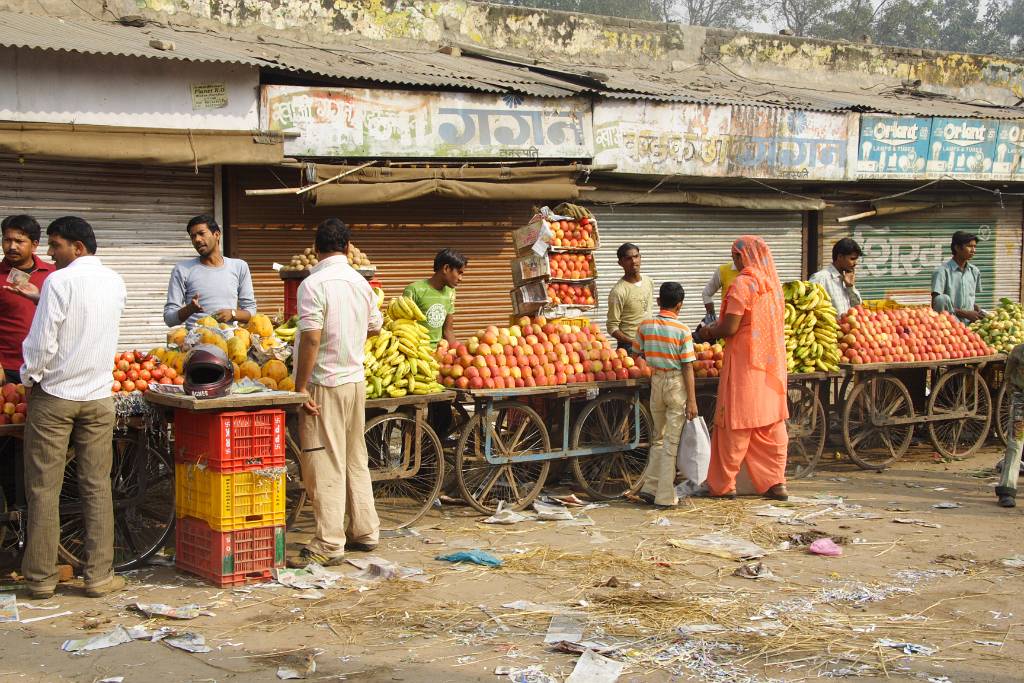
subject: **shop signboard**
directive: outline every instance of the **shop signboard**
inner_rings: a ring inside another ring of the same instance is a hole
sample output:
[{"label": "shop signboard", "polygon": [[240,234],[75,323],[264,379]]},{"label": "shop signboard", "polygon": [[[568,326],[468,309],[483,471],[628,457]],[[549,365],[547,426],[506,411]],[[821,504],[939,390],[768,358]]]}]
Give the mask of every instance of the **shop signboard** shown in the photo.
[{"label": "shop signboard", "polygon": [[993,174],[996,179],[1015,179],[1024,178],[1024,168],[1022,168],[1022,156],[1024,156],[1024,122],[1014,121],[1004,121],[999,123],[993,167]]},{"label": "shop signboard", "polygon": [[977,251],[972,263],[981,270],[982,291],[978,296],[978,304],[984,307],[992,306],[994,299],[994,279],[996,255],[996,235],[992,224],[972,223],[961,220],[938,220],[926,222],[895,222],[854,224],[844,235],[837,231],[827,236],[832,240],[847,236],[857,241],[864,252],[857,271],[857,287],[865,299],[889,298],[904,304],[931,303],[931,280],[934,270],[951,258],[950,240],[953,233],[961,229],[978,235]]},{"label": "shop signboard", "polygon": [[923,175],[927,164],[931,134],[931,118],[861,115],[860,136],[856,168],[859,177],[883,178],[905,178]]},{"label": "shop signboard", "polygon": [[984,177],[992,175],[998,125],[997,121],[953,118],[934,118],[932,124],[929,155],[926,169],[929,174],[959,176]]},{"label": "shop signboard", "polygon": [[268,85],[261,89],[260,121],[264,129],[299,134],[286,139],[283,150],[290,156],[341,157],[352,158],[367,157],[522,158],[590,158],[593,154],[591,106],[587,98],[537,98],[511,94],[501,95]]},{"label": "shop signboard", "polygon": [[617,173],[719,177],[754,177],[771,179],[843,180],[851,177],[850,161],[855,157],[857,115],[801,111],[767,107],[603,100],[594,104],[595,164],[615,164]]}]

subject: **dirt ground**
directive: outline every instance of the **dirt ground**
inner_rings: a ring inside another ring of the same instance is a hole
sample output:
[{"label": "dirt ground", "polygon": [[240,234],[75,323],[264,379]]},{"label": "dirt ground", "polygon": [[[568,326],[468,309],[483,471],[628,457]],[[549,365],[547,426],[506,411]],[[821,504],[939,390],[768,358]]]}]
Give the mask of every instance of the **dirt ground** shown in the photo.
[{"label": "dirt ground", "polygon": [[[128,591],[96,601],[81,597],[73,584],[63,585],[53,600],[20,610],[22,619],[71,611],[70,615],[28,623],[0,623],[0,681],[97,681],[122,675],[124,681],[277,681],[281,665],[307,670],[307,680],[396,681],[564,681],[574,669],[580,655],[544,641],[552,618],[582,625],[583,639],[626,665],[619,681],[727,681],[796,680],[843,676],[936,682],[1021,681],[1024,658],[1024,569],[1005,566],[999,560],[1024,553],[1021,530],[1024,508],[1004,511],[994,505],[992,466],[1001,454],[993,447],[959,463],[940,463],[929,450],[920,450],[884,473],[866,472],[830,456],[812,479],[791,483],[791,493],[804,499],[833,497],[769,507],[766,500],[687,501],[669,512],[618,501],[604,507],[571,510],[574,521],[526,521],[508,526],[488,525],[468,508],[448,507],[432,512],[408,535],[385,538],[375,556],[424,571],[425,580],[359,581],[356,567],[336,568],[346,576],[319,597],[278,585],[219,590],[162,565],[128,573]],[[196,654],[142,639],[78,655],[61,651],[62,642],[112,631],[116,625],[162,627],[203,635],[212,652]],[[756,542],[768,552],[762,561],[776,579],[748,579],[732,575],[744,562],[702,554],[675,544],[714,532]],[[198,604],[211,614],[189,620],[147,619],[132,608],[135,603]],[[472,547],[486,550],[504,561],[498,569],[437,561],[435,556]],[[842,557],[817,557],[798,545],[813,530],[844,541]],[[308,518],[288,538],[293,550],[307,536]],[[894,523],[898,517],[932,525]],[[503,671],[529,669],[513,678]],[[934,508],[945,501],[960,507]]]}]

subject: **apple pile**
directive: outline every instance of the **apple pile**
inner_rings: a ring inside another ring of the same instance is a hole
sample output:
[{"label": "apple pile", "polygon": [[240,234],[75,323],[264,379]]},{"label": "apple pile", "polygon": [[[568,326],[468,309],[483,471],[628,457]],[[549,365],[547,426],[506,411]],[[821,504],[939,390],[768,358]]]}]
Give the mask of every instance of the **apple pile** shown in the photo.
[{"label": "apple pile", "polygon": [[574,249],[594,249],[596,245],[595,233],[596,223],[591,217],[583,217],[574,220],[551,221],[549,225],[553,235],[550,243],[553,248]]},{"label": "apple pile", "polygon": [[113,380],[111,391],[115,394],[127,395],[135,391],[142,392],[147,391],[150,384],[184,384],[184,379],[173,367],[162,365],[159,359],[155,355],[137,350],[125,352],[115,355],[112,374]]},{"label": "apple pile", "polygon": [[25,396],[25,388],[22,384],[7,383],[0,388],[0,425],[15,424],[25,423],[28,407]]},{"label": "apple pile", "polygon": [[554,283],[547,286],[547,293],[550,305],[564,305],[591,306],[595,305],[595,300],[593,291],[589,285],[576,285],[561,283]]},{"label": "apple pile", "polygon": [[580,280],[593,278],[595,274],[592,255],[583,253],[558,253],[550,256],[550,277],[557,280]]},{"label": "apple pile", "polygon": [[579,328],[564,324],[556,325],[541,317],[533,318],[524,317],[508,328],[488,327],[464,343],[451,348],[443,341],[438,345],[437,356],[440,363],[439,380],[445,387],[464,389],[496,389],[562,385],[573,383],[620,380],[650,376],[650,369],[643,360],[630,358],[624,349],[614,350],[596,325]]},{"label": "apple pile", "polygon": [[937,313],[929,307],[908,307],[884,310],[870,310],[859,306],[849,310],[840,322],[840,348],[846,361],[854,364],[883,362],[890,363],[945,360],[989,355],[994,353],[979,336],[948,313]]},{"label": "apple pile", "polygon": [[723,352],[723,347],[717,343],[713,344],[707,343],[695,343],[694,348],[696,359],[694,363],[694,370],[695,376],[699,378],[706,377],[715,377],[719,376],[722,366],[724,357]]}]

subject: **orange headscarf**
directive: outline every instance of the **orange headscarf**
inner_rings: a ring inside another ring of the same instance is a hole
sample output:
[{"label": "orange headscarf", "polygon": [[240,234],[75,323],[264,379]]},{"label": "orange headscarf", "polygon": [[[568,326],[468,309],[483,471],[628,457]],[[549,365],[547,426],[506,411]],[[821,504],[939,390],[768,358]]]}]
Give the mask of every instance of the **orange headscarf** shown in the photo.
[{"label": "orange headscarf", "polygon": [[750,292],[745,298],[751,301],[751,329],[750,362],[752,366],[777,376],[784,388],[786,381],[786,360],[784,330],[784,301],[781,283],[778,276],[772,254],[766,242],[758,236],[743,235],[734,242],[732,250],[742,256],[743,268],[731,287],[748,287]]}]

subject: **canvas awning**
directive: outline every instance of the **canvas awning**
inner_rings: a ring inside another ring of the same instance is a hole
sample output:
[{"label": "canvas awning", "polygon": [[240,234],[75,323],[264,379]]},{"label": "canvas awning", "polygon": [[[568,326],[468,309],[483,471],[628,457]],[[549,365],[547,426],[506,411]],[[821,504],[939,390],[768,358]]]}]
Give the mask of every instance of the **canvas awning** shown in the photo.
[{"label": "canvas awning", "polygon": [[616,204],[631,205],[654,204],[685,204],[697,206],[724,208],[737,208],[755,210],[790,211],[823,210],[827,205],[825,201],[820,199],[745,193],[724,193],[701,191],[672,191],[660,192],[609,190],[597,190],[586,194],[586,201],[601,204]]},{"label": "canvas awning", "polygon": [[280,164],[283,159],[283,138],[278,135],[247,131],[180,130],[57,124],[0,122],[0,152],[29,157],[34,156],[68,160],[132,163],[166,166],[208,166],[218,164],[245,165]]},{"label": "canvas awning", "polygon": [[441,179],[432,178],[405,182],[347,183],[325,185],[311,192],[313,203],[319,206],[346,206],[399,202],[430,195],[472,201],[507,201],[518,200],[531,201],[566,200],[579,198],[580,188],[569,178],[507,183]]}]

